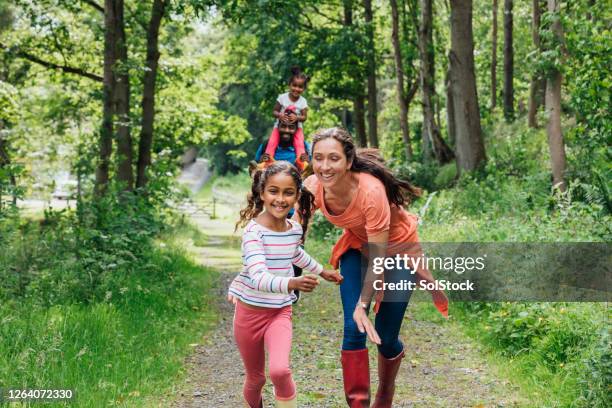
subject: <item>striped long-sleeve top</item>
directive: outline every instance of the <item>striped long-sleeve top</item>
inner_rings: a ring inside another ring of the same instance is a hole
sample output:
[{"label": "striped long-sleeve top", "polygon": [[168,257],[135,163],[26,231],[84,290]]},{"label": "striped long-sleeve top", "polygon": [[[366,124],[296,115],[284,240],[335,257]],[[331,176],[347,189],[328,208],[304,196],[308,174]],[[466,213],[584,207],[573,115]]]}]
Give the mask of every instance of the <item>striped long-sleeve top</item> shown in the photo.
[{"label": "striped long-sleeve top", "polygon": [[279,308],[292,304],[296,297],[294,293],[288,289],[289,280],[294,277],[293,264],[311,273],[318,274],[322,273],[323,267],[300,247],[302,228],[300,224],[295,221],[287,219],[291,226],[286,232],[278,232],[267,229],[253,220],[249,222],[245,228],[242,240],[242,251],[243,269],[230,285],[229,293],[246,303],[260,307]]}]

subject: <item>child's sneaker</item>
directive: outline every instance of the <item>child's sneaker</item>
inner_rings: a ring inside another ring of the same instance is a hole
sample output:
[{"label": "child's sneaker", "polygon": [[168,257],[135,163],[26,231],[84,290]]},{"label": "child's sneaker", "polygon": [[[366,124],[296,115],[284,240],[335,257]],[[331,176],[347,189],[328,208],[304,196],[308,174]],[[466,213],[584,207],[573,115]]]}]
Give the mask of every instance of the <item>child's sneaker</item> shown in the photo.
[{"label": "child's sneaker", "polygon": [[258,167],[258,163],[254,160],[251,160],[249,163],[248,168],[248,172],[251,177],[255,171],[256,171]]},{"label": "child's sneaker", "polygon": [[308,161],[304,161],[297,159],[295,162],[295,164],[301,174],[302,173],[308,168],[309,164],[309,162]]},{"label": "child's sneaker", "polygon": [[263,170],[271,165],[275,160],[273,159],[269,159],[271,160],[263,161],[259,162],[257,165],[257,169],[259,170]]}]

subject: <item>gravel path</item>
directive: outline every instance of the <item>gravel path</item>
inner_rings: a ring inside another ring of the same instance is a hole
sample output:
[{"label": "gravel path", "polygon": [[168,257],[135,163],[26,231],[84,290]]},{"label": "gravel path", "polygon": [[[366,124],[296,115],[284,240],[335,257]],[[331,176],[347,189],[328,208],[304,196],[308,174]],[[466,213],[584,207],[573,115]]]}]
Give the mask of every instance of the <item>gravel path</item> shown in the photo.
[{"label": "gravel path", "polygon": [[[527,406],[516,396],[516,391],[508,381],[499,380],[479,355],[480,349],[456,332],[455,323],[440,324],[425,320],[418,320],[409,308],[402,332],[402,337],[407,347],[407,356],[402,364],[397,383],[396,407],[510,407]],[[330,285],[322,285],[316,294],[304,297],[294,309],[294,345],[292,353],[292,369],[300,393],[300,407],[343,407],[342,380],[338,351],[342,332],[342,322],[336,289]],[[233,305],[220,301],[220,321],[217,329],[207,334],[191,355],[186,359],[189,375],[172,407],[214,408],[242,406],[241,388],[244,377],[242,366],[231,333]],[[217,296],[222,300],[233,274],[223,273]],[[370,347],[373,393],[377,381],[375,371],[375,348]],[[272,384],[268,381],[265,387],[265,401],[272,402]],[[411,304],[417,308],[428,307],[423,304]]]},{"label": "gravel path", "polygon": [[[479,347],[462,333],[458,323],[437,318],[425,318],[433,314],[425,312],[427,308],[433,308],[429,302],[420,302],[416,301],[410,304],[402,329],[401,337],[406,345],[407,354],[399,372],[394,407],[447,407],[451,408],[518,407],[530,406],[518,394],[518,389],[487,365]],[[195,407],[199,408],[244,407],[241,391],[244,376],[242,364],[232,336],[233,306],[224,300],[227,288],[239,267],[240,255],[236,240],[225,236],[213,236],[205,247],[197,247],[202,263],[217,268],[222,272],[216,289],[218,302],[219,322],[216,329],[205,334],[185,361],[186,381],[178,386],[171,406],[177,408]],[[339,352],[342,330],[341,308],[337,288],[324,282],[316,291],[302,298],[294,308],[294,339],[292,355],[292,369],[298,389],[300,407],[345,407]],[[201,219],[196,221],[205,232],[226,230],[220,221],[208,221]],[[376,391],[376,349],[370,345],[372,393]],[[265,407],[273,407],[272,385],[268,378],[264,391]]]}]

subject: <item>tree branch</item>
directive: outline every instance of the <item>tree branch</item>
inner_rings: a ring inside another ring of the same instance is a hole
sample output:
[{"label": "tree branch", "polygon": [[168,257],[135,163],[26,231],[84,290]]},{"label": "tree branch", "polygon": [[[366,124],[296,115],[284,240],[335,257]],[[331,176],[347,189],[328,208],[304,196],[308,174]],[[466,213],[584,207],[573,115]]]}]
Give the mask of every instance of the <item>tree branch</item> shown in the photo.
[{"label": "tree branch", "polygon": [[[86,71],[82,69],[73,67],[66,65],[61,65],[57,64],[47,61],[43,60],[38,57],[21,50],[14,50],[16,55],[23,58],[40,65],[50,69],[58,69],[66,73],[74,74],[91,79],[97,82],[102,82],[103,78],[95,74]],[[0,48],[9,51],[10,49],[4,44],[0,42]]]},{"label": "tree branch", "polygon": [[124,4],[125,7],[129,13],[131,18],[132,18],[138,23],[145,32],[147,32],[148,28],[148,24],[144,21],[139,18],[139,14],[134,11],[130,4]]},{"label": "tree branch", "polygon": [[310,31],[314,30],[314,26],[310,18],[307,14],[306,14],[301,15],[305,18],[307,23],[303,23],[296,19],[296,24],[302,28],[308,31]]},{"label": "tree branch", "polygon": [[89,5],[98,11],[102,13],[104,13],[104,8],[98,4],[93,0],[81,0],[82,2],[87,4]]},{"label": "tree branch", "polygon": [[318,9],[317,6],[313,5],[309,5],[310,7],[314,12],[316,14],[322,17],[331,22],[338,24],[342,26],[343,25],[343,21],[336,19],[325,14]]},{"label": "tree branch", "polygon": [[414,97],[419,87],[419,85],[418,76],[412,83],[406,95],[406,102],[408,106]]}]

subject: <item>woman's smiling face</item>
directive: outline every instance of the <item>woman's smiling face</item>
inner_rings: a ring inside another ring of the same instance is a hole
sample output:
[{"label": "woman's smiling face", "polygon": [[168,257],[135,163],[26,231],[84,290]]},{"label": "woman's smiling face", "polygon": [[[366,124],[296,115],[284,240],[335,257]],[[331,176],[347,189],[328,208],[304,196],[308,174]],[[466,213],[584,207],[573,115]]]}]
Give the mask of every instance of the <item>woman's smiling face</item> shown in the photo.
[{"label": "woman's smiling face", "polygon": [[341,143],[333,138],[329,137],[319,141],[314,145],[312,159],[312,164],[314,173],[325,188],[332,186],[342,180],[350,168],[352,163],[348,161]]},{"label": "woman's smiling face", "polygon": [[285,219],[289,212],[294,206],[298,198],[298,193],[295,181],[291,175],[282,172],[271,176],[266,181],[265,186],[260,196],[263,202],[264,207],[266,211],[276,218]]}]

